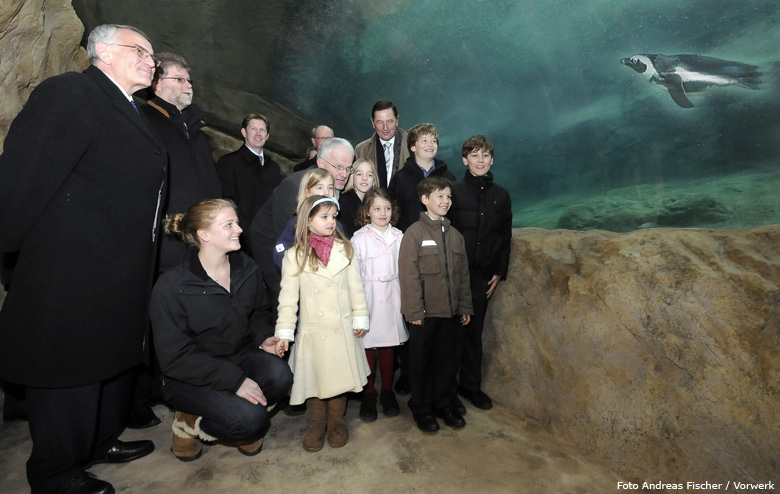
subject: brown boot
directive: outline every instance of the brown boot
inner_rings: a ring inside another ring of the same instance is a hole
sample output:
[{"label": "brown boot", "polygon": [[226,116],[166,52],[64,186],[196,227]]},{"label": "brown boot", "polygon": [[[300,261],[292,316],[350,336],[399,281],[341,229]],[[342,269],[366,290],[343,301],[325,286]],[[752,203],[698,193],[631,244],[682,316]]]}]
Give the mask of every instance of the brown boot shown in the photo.
[{"label": "brown boot", "polygon": [[258,454],[262,451],[263,443],[263,439],[261,436],[259,439],[251,440],[240,441],[236,443],[239,452],[247,456],[254,456]]},{"label": "brown boot", "polygon": [[200,426],[201,417],[178,411],[176,411],[172,426],[173,434],[173,444],[171,450],[176,458],[185,462],[193,461],[199,458],[202,453],[202,448],[201,439],[212,441],[217,439],[201,431]]},{"label": "brown boot", "polygon": [[316,452],[321,450],[324,444],[325,431],[326,427],[326,402],[317,398],[309,398],[307,401],[307,427],[303,441],[303,446],[306,451],[312,452]]},{"label": "brown boot", "polygon": [[336,448],[344,446],[348,441],[348,431],[345,416],[347,400],[346,395],[341,395],[327,400],[327,417],[328,443],[331,447]]}]

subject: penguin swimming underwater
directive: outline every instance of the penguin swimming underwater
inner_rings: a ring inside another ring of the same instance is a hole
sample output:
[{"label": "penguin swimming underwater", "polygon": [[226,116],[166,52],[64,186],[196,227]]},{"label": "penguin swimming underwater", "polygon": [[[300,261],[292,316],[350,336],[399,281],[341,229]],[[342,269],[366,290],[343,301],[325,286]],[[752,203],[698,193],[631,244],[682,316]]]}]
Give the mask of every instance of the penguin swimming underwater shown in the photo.
[{"label": "penguin swimming underwater", "polygon": [[712,86],[728,86],[733,85],[755,90],[759,89],[761,73],[757,71],[757,66],[695,54],[683,54],[667,56],[660,54],[639,54],[631,57],[621,59],[621,64],[628,66],[637,72],[644,75],[650,83],[667,89],[672,98],[679,107],[690,108],[694,106],[688,98],[687,93],[701,92]]}]

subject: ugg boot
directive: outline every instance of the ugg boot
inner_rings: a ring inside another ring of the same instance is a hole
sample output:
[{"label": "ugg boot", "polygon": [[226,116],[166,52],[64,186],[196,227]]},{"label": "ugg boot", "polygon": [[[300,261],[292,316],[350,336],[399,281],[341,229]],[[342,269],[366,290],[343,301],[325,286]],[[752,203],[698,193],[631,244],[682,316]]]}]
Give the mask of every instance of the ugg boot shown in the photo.
[{"label": "ugg boot", "polygon": [[262,451],[263,443],[263,436],[258,439],[241,441],[236,443],[239,452],[247,456],[254,456],[258,454]]},{"label": "ugg boot", "polygon": [[178,411],[176,410],[172,426],[173,434],[173,444],[171,450],[175,457],[180,460],[186,462],[193,461],[199,458],[202,453],[202,448],[201,439],[208,441],[214,441],[218,439],[205,433],[200,428],[200,424],[202,417]]},{"label": "ugg boot", "polygon": [[327,417],[328,443],[331,447],[336,448],[344,446],[348,441],[348,431],[345,416],[347,400],[346,395],[341,395],[327,400]]},{"label": "ugg boot", "polygon": [[307,401],[307,427],[303,441],[303,446],[306,451],[312,452],[316,452],[321,450],[324,444],[326,424],[326,402],[317,398],[309,398]]}]

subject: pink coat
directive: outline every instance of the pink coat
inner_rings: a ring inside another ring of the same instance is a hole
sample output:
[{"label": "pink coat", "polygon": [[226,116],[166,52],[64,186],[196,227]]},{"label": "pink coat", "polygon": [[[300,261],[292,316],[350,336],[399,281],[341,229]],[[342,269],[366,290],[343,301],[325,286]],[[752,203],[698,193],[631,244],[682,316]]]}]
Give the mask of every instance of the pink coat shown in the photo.
[{"label": "pink coat", "polygon": [[367,225],[356,231],[351,240],[359,262],[362,279],[370,314],[370,330],[363,338],[364,348],[371,348],[396,346],[408,340],[408,333],[400,309],[401,296],[398,275],[398,260],[401,241],[403,234],[397,228],[391,227],[387,243],[375,230]]}]

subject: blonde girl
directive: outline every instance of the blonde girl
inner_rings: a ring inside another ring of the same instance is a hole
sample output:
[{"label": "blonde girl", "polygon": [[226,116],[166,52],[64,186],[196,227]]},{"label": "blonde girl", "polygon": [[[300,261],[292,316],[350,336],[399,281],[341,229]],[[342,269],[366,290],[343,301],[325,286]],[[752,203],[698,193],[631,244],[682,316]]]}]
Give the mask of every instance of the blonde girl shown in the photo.
[{"label": "blonde girl", "polygon": [[353,165],[352,172],[343,192],[339,197],[339,201],[341,209],[339,217],[343,226],[343,231],[348,238],[351,238],[358,226],[356,222],[358,211],[367,192],[377,188],[378,184],[377,171],[376,167],[372,161],[365,159],[359,159]]},{"label": "blonde girl", "polygon": [[[299,186],[296,211],[306,198],[315,195],[319,195],[333,197],[335,189],[333,176],[326,170],[319,168],[311,168],[303,176]],[[294,214],[284,228],[275,245],[273,257],[276,265],[281,270],[283,257],[285,252],[295,241],[295,234],[294,229],[296,216]]]},{"label": "blonde girl", "polygon": [[358,263],[354,261],[354,249],[337,227],[338,201],[331,197],[317,195],[306,198],[298,209],[297,215],[294,246],[287,250],[284,257],[275,336],[279,338],[275,349],[280,357],[290,348],[290,343],[295,339],[288,363],[294,374],[294,382],[289,403],[296,405],[306,402],[307,412],[307,426],[303,441],[304,450],[315,452],[323,448],[326,428],[330,447],[341,447],[348,442],[347,424],[344,418],[347,392],[360,392],[367,381],[369,370],[361,339],[368,330],[368,310]]}]

